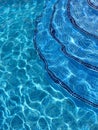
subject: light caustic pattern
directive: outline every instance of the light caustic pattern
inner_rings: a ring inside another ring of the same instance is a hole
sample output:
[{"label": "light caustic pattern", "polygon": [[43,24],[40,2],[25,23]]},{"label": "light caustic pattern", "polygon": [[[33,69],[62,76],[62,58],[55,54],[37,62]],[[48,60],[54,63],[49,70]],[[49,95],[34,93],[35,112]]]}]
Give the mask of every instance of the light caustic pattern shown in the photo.
[{"label": "light caustic pattern", "polygon": [[44,62],[48,73],[53,80],[67,91],[71,95],[76,98],[96,108],[98,108],[98,43],[98,16],[97,18],[98,13],[97,10],[93,9],[86,0],[77,1],[73,0],[67,0],[65,1],[60,0],[56,1],[48,2],[44,10],[44,12],[39,23],[38,24],[36,32],[35,45],[38,52],[41,58]]},{"label": "light caustic pattern", "polygon": [[[95,89],[97,93],[97,48],[97,40],[93,39],[95,37],[87,38],[85,40],[85,36],[73,28],[74,27],[70,22],[67,16],[66,11],[66,5],[67,3],[62,0],[58,1],[52,0],[48,0],[48,2],[43,0],[0,0],[0,130],[70,130],[98,130],[98,119],[97,115],[93,109],[85,109],[78,106],[71,98],[75,96],[74,93],[79,94],[78,98],[84,95],[84,98],[96,107],[97,105],[97,95],[95,92]],[[51,77],[50,79],[45,70],[43,63],[38,56],[36,50],[35,52],[34,43],[37,50],[40,54],[41,58],[45,61],[46,69]],[[62,88],[61,86],[65,87],[69,92],[72,96],[62,93],[58,88]],[[73,18],[74,18],[79,26],[79,21],[75,17],[75,13]],[[36,26],[35,20],[37,17],[37,23],[38,25],[36,30],[35,24]],[[43,12],[43,16],[39,18],[41,12]],[[84,28],[87,32],[89,29]],[[53,80],[57,83],[60,85],[55,84]],[[93,34],[93,30],[89,33]],[[70,6],[74,5],[71,2]],[[83,27],[83,22],[80,26]],[[33,36],[35,41],[33,43]],[[95,61],[93,58],[95,55]],[[56,74],[55,78],[53,74]],[[67,86],[64,86],[66,82]],[[95,35],[97,34],[95,30]],[[89,56],[89,59],[86,58]],[[36,42],[35,40],[36,35]]]}]

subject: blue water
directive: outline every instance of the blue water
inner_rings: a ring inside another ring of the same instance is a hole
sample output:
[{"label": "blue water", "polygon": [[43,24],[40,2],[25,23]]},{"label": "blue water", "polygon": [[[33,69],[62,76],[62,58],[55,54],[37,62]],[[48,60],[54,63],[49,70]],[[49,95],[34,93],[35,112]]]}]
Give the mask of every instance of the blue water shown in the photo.
[{"label": "blue water", "polygon": [[[97,17],[98,13],[96,8],[98,3],[97,1],[92,0],[88,2],[85,0],[75,2],[75,0],[69,0],[70,4],[70,13],[67,9],[68,1],[60,0],[9,0],[11,1],[2,0],[0,3],[0,130],[98,130],[98,72],[98,56],[97,49],[98,51],[97,38],[98,26]],[[69,20],[73,18],[77,24]],[[89,2],[93,3],[93,6],[88,4]]]}]

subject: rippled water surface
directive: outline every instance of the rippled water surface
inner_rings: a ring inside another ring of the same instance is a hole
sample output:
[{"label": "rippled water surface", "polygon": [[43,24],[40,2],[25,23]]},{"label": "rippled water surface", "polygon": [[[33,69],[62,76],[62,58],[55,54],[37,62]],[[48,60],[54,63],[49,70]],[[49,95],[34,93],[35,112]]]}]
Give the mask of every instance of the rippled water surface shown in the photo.
[{"label": "rippled water surface", "polygon": [[1,0],[0,3],[0,130],[98,130],[98,50],[98,9],[97,11],[98,4],[97,0],[29,0]]}]

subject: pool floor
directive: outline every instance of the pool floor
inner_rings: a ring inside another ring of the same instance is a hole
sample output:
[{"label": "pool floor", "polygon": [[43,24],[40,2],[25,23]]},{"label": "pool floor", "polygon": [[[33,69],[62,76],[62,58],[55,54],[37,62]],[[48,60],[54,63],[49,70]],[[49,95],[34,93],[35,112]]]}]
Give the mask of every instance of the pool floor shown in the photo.
[{"label": "pool floor", "polygon": [[[82,81],[81,87],[88,82],[90,83],[89,79],[92,78],[91,83],[97,86],[97,75],[95,71],[92,72],[92,68],[89,70],[85,69],[85,66],[80,67],[79,63],[69,58],[62,53],[60,47],[61,45],[54,40],[55,36],[56,36],[56,40],[61,37],[61,41],[70,41],[71,45],[70,46],[66,43],[68,45],[67,48],[69,50],[70,54],[78,57],[78,59],[81,54],[81,60],[83,57],[82,52],[83,48],[80,55],[79,50],[76,53],[74,49],[70,50],[72,44],[74,39],[71,39],[71,37],[62,37],[62,33],[67,29],[69,35],[71,32],[70,27],[73,31],[71,24],[64,28],[59,28],[60,22],[57,21],[59,17],[62,23],[66,20],[60,18],[63,17],[60,11],[60,9],[64,10],[67,0],[65,2],[63,6],[63,1],[51,0],[12,0],[8,1],[4,0],[5,1],[0,1],[0,130],[98,130],[98,112],[96,107],[95,107],[98,102],[97,97],[95,101],[95,97],[97,96],[97,90],[96,86],[92,91],[96,92],[95,95],[88,96],[88,92],[83,95],[82,91],[88,91],[88,89],[82,89],[77,87],[75,89],[73,85],[77,85],[80,80]],[[55,15],[54,19],[52,24],[53,28],[51,27],[49,33],[49,21],[51,21],[50,16],[52,15],[53,7],[57,9],[54,15]],[[80,34],[75,27],[76,32],[72,34],[76,41],[76,39]],[[75,98],[74,92],[81,96],[81,99]],[[93,50],[96,46],[96,41],[93,37],[90,41],[91,43],[93,38],[94,40],[94,45]],[[96,62],[92,62],[92,66],[97,65],[97,60]],[[67,91],[69,85],[73,93],[68,90]],[[85,56],[84,62],[89,62]],[[57,78],[53,77],[52,73],[59,77]],[[65,81],[68,85],[64,88]],[[87,102],[82,100],[83,98],[87,99]],[[52,33],[54,37],[49,36]],[[88,103],[89,101],[96,105]],[[90,28],[86,28],[88,32]],[[98,32],[94,32],[96,36]],[[87,80],[84,79],[88,75]],[[73,77],[70,77],[73,72]],[[58,2],[57,3],[56,7],[53,6]],[[93,0],[91,1],[95,4]],[[85,44],[83,47],[85,48]],[[90,48],[93,46],[89,46]],[[88,53],[89,47],[87,51]],[[53,27],[55,30],[54,32]],[[56,33],[57,35],[53,34]]]}]

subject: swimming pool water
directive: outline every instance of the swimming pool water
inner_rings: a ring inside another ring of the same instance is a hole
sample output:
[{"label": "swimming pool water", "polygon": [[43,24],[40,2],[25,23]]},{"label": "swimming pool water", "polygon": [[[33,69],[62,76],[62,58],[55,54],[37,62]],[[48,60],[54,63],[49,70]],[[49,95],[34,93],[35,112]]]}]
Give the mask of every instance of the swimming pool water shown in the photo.
[{"label": "swimming pool water", "polygon": [[[74,0],[47,0],[49,1],[43,0],[12,0],[8,1],[4,0],[5,1],[0,1],[0,130],[98,130],[98,96],[97,92],[98,88],[98,71],[97,36],[97,9],[95,10],[97,6],[98,2],[93,0],[88,1],[84,0],[79,1],[75,2]],[[90,24],[87,27],[85,23]],[[82,21],[84,18],[84,22]]]}]

